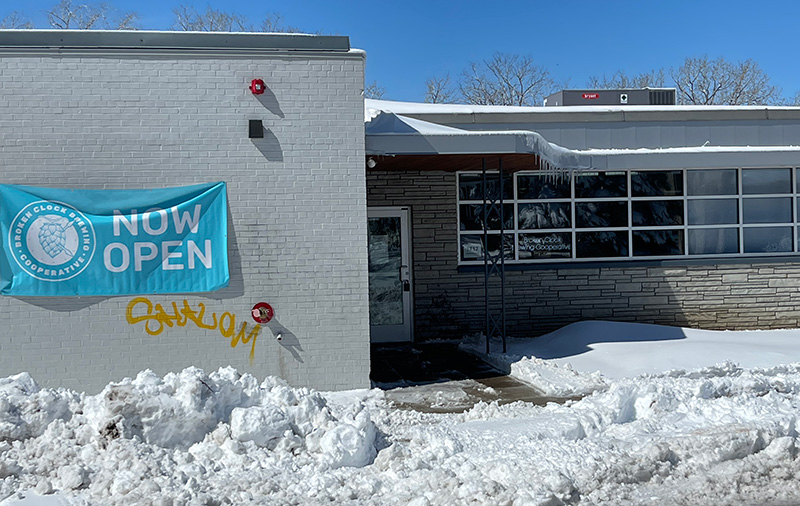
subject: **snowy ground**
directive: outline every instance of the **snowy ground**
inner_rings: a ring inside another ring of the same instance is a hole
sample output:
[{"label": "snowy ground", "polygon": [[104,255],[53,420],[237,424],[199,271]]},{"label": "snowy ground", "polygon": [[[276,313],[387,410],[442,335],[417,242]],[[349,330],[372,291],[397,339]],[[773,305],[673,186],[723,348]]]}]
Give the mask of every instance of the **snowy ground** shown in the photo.
[{"label": "snowy ground", "polygon": [[381,390],[329,393],[292,388],[273,377],[262,382],[227,368],[208,374],[194,368],[162,377],[144,371],[135,379],[108,385],[102,393],[91,397],[66,390],[39,389],[27,374],[0,379],[0,505],[168,504],[399,504],[426,505],[489,504],[493,505],[622,504],[800,504],[797,419],[800,403],[800,331],[760,332],[709,332],[638,325],[585,321],[536,340],[511,340],[508,355],[493,355],[490,360],[549,395],[587,395],[581,400],[537,406],[521,402],[504,405],[481,403],[461,414],[422,413],[390,406]]}]

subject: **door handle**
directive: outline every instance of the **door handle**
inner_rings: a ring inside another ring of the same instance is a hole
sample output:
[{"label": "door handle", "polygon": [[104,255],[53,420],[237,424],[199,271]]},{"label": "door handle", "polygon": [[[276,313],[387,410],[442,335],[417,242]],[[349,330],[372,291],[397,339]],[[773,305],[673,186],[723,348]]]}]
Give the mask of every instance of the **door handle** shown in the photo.
[{"label": "door handle", "polygon": [[[401,265],[399,269],[399,278],[402,283],[404,292],[410,292],[410,282],[408,278],[408,265]],[[407,269],[405,270],[406,275],[404,277],[404,273],[403,269]]]}]

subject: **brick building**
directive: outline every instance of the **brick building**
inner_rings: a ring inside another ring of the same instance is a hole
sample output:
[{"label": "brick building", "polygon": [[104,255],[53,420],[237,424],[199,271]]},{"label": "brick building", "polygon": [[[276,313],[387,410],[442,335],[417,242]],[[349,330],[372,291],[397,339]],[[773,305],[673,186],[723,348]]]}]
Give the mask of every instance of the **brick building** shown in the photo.
[{"label": "brick building", "polygon": [[[409,257],[402,275],[412,281],[406,300],[413,308],[413,322],[404,338],[456,337],[486,330],[486,284],[484,252],[496,260],[503,254],[507,335],[537,336],[574,321],[590,319],[632,321],[717,329],[787,328],[800,326],[800,315],[795,298],[800,267],[800,146],[800,109],[788,107],[597,106],[520,108],[367,101],[367,200],[371,210],[387,207],[407,216]],[[498,282],[489,277],[489,313],[496,317],[500,299]],[[494,200],[495,212],[485,217],[483,208]],[[500,169],[505,176],[500,193]]]},{"label": "brick building", "polygon": [[[369,386],[370,343],[459,337],[486,329],[486,317],[504,300],[507,334],[533,337],[578,320],[605,319],[729,329],[795,327],[800,323],[794,292],[800,265],[800,109],[772,107],[601,106],[516,108],[366,102],[363,98],[365,53],[350,48],[348,37],[263,34],[0,30],[0,213],[4,254],[0,259],[0,377],[27,370],[44,385],[60,385],[91,391],[147,368],[162,374],[194,365],[209,370],[230,365],[258,376],[277,375],[298,386],[341,389]],[[150,196],[209,187],[228,198],[217,206],[224,282],[191,283],[212,265],[212,249],[196,239],[155,241],[171,219],[187,235],[200,215],[146,199]],[[125,291],[97,285],[71,267],[92,264],[110,280],[129,276]],[[487,312],[486,259],[503,266],[505,289],[490,283]],[[64,270],[74,292],[58,291],[61,257],[72,261]],[[87,220],[71,222],[52,213],[82,213],[84,201]],[[41,279],[24,255],[31,254],[51,279]],[[15,206],[7,195],[29,195],[33,201]],[[120,202],[92,215],[102,199]],[[112,239],[97,232],[104,219]],[[272,318],[257,324],[260,307]],[[148,285],[134,282],[148,274]]]}]

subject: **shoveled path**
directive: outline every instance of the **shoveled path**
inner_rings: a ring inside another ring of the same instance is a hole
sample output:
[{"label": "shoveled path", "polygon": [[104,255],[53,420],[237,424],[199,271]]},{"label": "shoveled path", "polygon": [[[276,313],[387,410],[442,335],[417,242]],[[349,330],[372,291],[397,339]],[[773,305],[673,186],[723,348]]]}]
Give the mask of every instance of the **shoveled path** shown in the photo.
[{"label": "shoveled path", "polygon": [[462,412],[473,407],[476,403],[497,401],[501,404],[522,401],[543,405],[549,402],[563,402],[568,399],[547,397],[528,385],[495,369],[474,355],[458,350],[458,342],[437,342],[431,343],[372,345],[372,363],[371,378],[373,386],[385,390],[387,398],[401,408],[412,409],[425,412]]}]

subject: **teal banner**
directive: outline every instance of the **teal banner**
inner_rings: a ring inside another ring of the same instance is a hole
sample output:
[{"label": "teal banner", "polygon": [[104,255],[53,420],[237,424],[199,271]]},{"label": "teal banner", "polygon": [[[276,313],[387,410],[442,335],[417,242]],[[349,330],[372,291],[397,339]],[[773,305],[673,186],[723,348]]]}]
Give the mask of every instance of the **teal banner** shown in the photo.
[{"label": "teal banner", "polygon": [[225,182],[184,187],[146,190],[74,190],[7,185],[0,185],[0,228],[3,240],[0,258],[0,293],[7,295],[32,296],[72,296],[207,292],[227,286],[229,279],[227,251],[227,207]]}]

